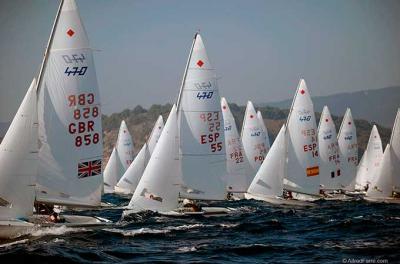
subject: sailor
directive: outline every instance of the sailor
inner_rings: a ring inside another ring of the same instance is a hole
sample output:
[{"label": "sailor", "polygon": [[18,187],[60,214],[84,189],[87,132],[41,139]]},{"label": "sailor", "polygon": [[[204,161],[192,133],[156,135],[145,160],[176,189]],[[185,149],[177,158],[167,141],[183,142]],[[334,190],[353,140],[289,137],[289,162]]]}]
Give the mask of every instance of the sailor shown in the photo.
[{"label": "sailor", "polygon": [[49,216],[49,220],[54,223],[60,223],[65,222],[65,220],[60,218],[59,214],[53,211]]},{"label": "sailor", "polygon": [[189,208],[194,212],[201,212],[201,206],[198,205],[194,202],[187,199],[184,199],[183,202],[183,207],[185,208]]}]

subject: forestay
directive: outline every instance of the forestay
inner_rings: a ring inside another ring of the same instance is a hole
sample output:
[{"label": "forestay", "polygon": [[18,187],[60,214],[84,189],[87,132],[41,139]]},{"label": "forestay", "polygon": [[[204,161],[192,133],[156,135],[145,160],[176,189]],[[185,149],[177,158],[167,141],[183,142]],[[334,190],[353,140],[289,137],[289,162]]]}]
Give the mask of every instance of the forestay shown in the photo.
[{"label": "forestay", "polygon": [[25,218],[33,214],[34,190],[34,186],[37,169],[37,111],[36,82],[34,78],[0,146],[0,220],[7,220]]},{"label": "forestay", "polygon": [[223,96],[221,99],[221,105],[223,117],[224,125],[225,138],[227,166],[227,176],[226,180],[227,186],[228,191],[233,192],[245,192],[250,184],[253,176],[249,173],[249,166],[248,161],[245,155],[241,140],[237,129],[234,117],[232,114],[227,101]]},{"label": "forestay", "polygon": [[341,160],[340,155],[335,125],[329,110],[327,106],[324,106],[320,119],[318,130],[318,141],[320,161],[320,171],[321,189],[340,189],[339,182],[340,177],[341,179],[342,173],[340,163]]},{"label": "forestay", "polygon": [[226,176],[226,161],[225,142],[223,128],[223,121],[220,106],[220,98],[218,90],[215,71],[211,65],[206,52],[201,36],[196,33],[186,73],[178,102],[178,121],[180,145],[180,156],[184,185],[182,188],[181,196],[192,199],[211,200],[220,200],[224,199],[226,194],[225,188],[226,184],[222,181]]},{"label": "forestay", "polygon": [[319,161],[318,152],[317,129],[313,105],[309,92],[306,85],[305,81],[301,79],[296,92],[289,115],[287,123],[287,128],[289,133],[288,154],[288,161],[287,184],[283,187],[289,190],[305,194],[318,195],[319,193],[319,185],[320,181],[319,177]]},{"label": "forestay", "polygon": [[39,162],[36,195],[36,200],[42,202],[69,205],[95,206],[100,205],[103,178],[101,169],[102,155],[102,134],[100,101],[92,52],[74,0],[66,0],[63,4],[54,32],[53,44],[49,47],[49,56],[44,69],[42,85],[39,89],[38,108],[39,130]]}]

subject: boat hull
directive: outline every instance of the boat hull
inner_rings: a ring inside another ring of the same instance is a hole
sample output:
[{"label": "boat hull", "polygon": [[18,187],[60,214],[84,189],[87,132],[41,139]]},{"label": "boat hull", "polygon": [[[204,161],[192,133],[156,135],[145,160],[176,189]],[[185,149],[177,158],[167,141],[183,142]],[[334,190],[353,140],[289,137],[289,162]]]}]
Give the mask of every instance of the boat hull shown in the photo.
[{"label": "boat hull", "polygon": [[3,239],[11,239],[24,235],[28,234],[34,230],[35,226],[34,224],[25,221],[17,220],[0,220],[0,240]]},{"label": "boat hull", "polygon": [[99,227],[106,226],[111,224],[113,223],[109,220],[103,218],[97,217],[86,216],[74,215],[64,215],[60,216],[66,221],[56,223],[49,221],[47,215],[33,215],[33,216],[29,218],[29,222],[30,222],[36,225],[40,225],[42,227],[55,227],[59,226],[74,227]]},{"label": "boat hull", "polygon": [[245,193],[245,195],[244,195],[246,199],[251,199],[263,201],[274,205],[294,206],[314,206],[316,205],[310,202],[291,199],[284,199],[280,197],[262,196]]},{"label": "boat hull", "polygon": [[383,198],[376,198],[364,196],[363,199],[368,202],[375,203],[381,203],[396,204],[400,204],[400,199],[398,198],[389,198],[391,197]]}]

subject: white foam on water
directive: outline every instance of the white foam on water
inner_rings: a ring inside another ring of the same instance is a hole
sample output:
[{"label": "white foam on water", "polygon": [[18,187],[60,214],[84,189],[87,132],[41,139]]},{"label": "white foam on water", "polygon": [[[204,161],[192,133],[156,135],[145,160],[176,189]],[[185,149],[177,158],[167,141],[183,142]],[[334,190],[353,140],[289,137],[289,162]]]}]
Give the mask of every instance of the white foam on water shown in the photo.
[{"label": "white foam on water", "polygon": [[0,248],[4,248],[12,246],[18,244],[23,244],[28,242],[30,240],[28,239],[23,239],[21,240],[20,240],[4,244],[2,244],[1,243]]},{"label": "white foam on water", "polygon": [[184,246],[186,247],[181,247],[177,249],[178,252],[183,253],[197,251],[197,248],[193,246],[192,247],[188,247]]},{"label": "white foam on water", "polygon": [[172,226],[168,226],[162,229],[142,228],[131,230],[126,230],[115,228],[107,229],[103,229],[104,231],[121,234],[125,236],[134,236],[144,234],[164,234],[169,233],[173,231],[177,231],[193,229],[207,227],[212,227],[213,225],[196,224],[192,224],[190,225]]},{"label": "white foam on water", "polygon": [[49,235],[62,235],[68,233],[74,233],[85,232],[90,231],[84,228],[78,228],[66,227],[64,224],[63,226],[51,227],[41,227],[33,232],[32,231],[31,236],[37,237]]},{"label": "white foam on water", "polygon": [[221,227],[226,228],[232,228],[237,226],[240,224],[225,223],[223,223],[218,225]]}]

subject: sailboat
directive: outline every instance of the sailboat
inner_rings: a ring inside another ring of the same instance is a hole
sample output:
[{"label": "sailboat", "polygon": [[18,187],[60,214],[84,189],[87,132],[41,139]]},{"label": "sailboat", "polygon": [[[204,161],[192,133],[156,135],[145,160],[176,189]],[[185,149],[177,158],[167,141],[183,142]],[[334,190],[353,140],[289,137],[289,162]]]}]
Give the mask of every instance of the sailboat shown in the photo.
[{"label": "sailboat", "polygon": [[191,208],[184,206],[180,208],[179,199],[200,200],[224,200],[226,196],[226,185],[223,180],[226,176],[226,158],[222,116],[215,72],[210,63],[200,34],[196,32],[185,70],[178,98],[177,105],[173,107],[161,135],[148,164],[128,206],[129,210],[125,211],[123,215],[145,210],[150,210],[165,214],[172,215],[213,213],[225,213],[229,210],[223,208],[205,207],[201,209],[191,202],[189,204]]},{"label": "sailboat", "polygon": [[366,193],[364,199],[371,202],[400,203],[400,176],[399,172],[400,166],[400,110],[399,108],[396,117],[392,130],[392,134],[390,140],[385,149],[380,166],[376,171],[372,179],[372,182]]},{"label": "sailboat", "polygon": [[235,120],[229,107],[227,100],[223,96],[221,99],[221,105],[223,117],[224,125],[225,142],[226,150],[226,155],[227,177],[226,179],[227,189],[234,199],[243,197],[242,193],[246,192],[247,189],[250,184],[253,177],[249,172],[250,166],[244,152],[243,146],[237,129]]},{"label": "sailboat", "polygon": [[34,79],[31,84],[0,146],[0,239],[12,238],[28,232],[36,226],[27,220],[33,215],[33,206],[35,194],[35,186],[37,166],[37,153],[38,149],[37,144],[37,108],[36,79]]},{"label": "sailboat", "polygon": [[[41,67],[35,89],[37,96],[36,104],[37,112],[35,123],[38,127],[35,142],[38,143],[37,150],[32,152],[36,157],[37,170],[29,171],[35,179],[35,190],[33,198],[36,204],[59,205],[74,207],[96,207],[100,205],[102,182],[101,164],[102,156],[102,136],[100,102],[92,54],[84,28],[79,16],[75,0],[66,0],[61,2]],[[63,215],[65,222],[57,224],[46,221],[49,216],[36,214],[29,217],[30,222],[37,223],[42,226],[49,225],[90,226],[103,224],[105,220],[100,218],[74,215]],[[4,184],[8,188],[12,188],[8,184]],[[25,205],[32,208],[33,204]]]},{"label": "sailboat", "polygon": [[267,142],[265,133],[266,129],[263,120],[260,120],[251,101],[248,101],[246,108],[243,124],[242,128],[241,135],[242,142],[246,156],[252,169],[250,173],[251,175],[255,175],[264,160],[265,156],[269,149],[269,142]]},{"label": "sailboat", "polygon": [[341,165],[342,177],[338,178],[338,185],[340,189],[349,192],[354,191],[355,180],[358,162],[358,148],[356,128],[351,112],[350,108],[347,108],[340,127],[338,135],[338,141],[339,149],[341,160]]},{"label": "sailboat", "polygon": [[355,190],[362,191],[367,191],[372,183],[374,175],[376,175],[376,171],[379,169],[382,159],[383,155],[383,151],[381,139],[376,125],[374,125],[371,132],[367,146],[366,150],[365,150],[358,167],[355,182]]},{"label": "sailboat", "polygon": [[132,162],[134,154],[134,150],[132,137],[124,120],[122,120],[119,130],[116,145],[113,149],[108,162],[104,170],[104,193],[114,193],[114,189],[116,185],[128,168]]},{"label": "sailboat", "polygon": [[288,199],[283,196],[284,187],[283,182],[287,175],[287,166],[288,168],[287,157],[288,135],[285,124],[283,125],[278,134],[273,144],[265,159],[245,194],[245,198],[259,200],[276,205],[289,205],[294,206],[299,205],[303,206],[312,204],[310,203],[293,199]]},{"label": "sailboat", "polygon": [[318,199],[319,195],[319,186],[320,182],[319,173],[319,153],[317,135],[317,129],[315,115],[313,105],[310,94],[307,88],[305,81],[301,79],[298,86],[289,114],[287,121],[287,128],[289,136],[288,149],[288,169],[286,177],[284,180],[284,188],[293,198],[301,200],[312,201]]},{"label": "sailboat", "polygon": [[157,120],[148,139],[144,144],[132,163],[130,165],[126,171],[116,185],[114,189],[115,193],[126,194],[133,194],[146,167],[149,160],[158,141],[164,126],[163,117],[160,115]]},{"label": "sailboat", "polygon": [[335,125],[330,113],[329,108],[325,105],[322,111],[318,128],[318,140],[320,163],[320,171],[321,189],[325,191],[340,189],[337,183],[337,179],[341,176],[340,157]]},{"label": "sailboat", "polygon": [[304,80],[300,80],[292,106],[286,124],[282,126],[272,146],[265,159],[245,194],[245,199],[252,199],[261,200],[276,205],[305,206],[314,206],[309,201],[317,200],[319,189],[318,172],[319,170],[317,161],[318,153],[316,133],[316,126],[312,102]]}]

